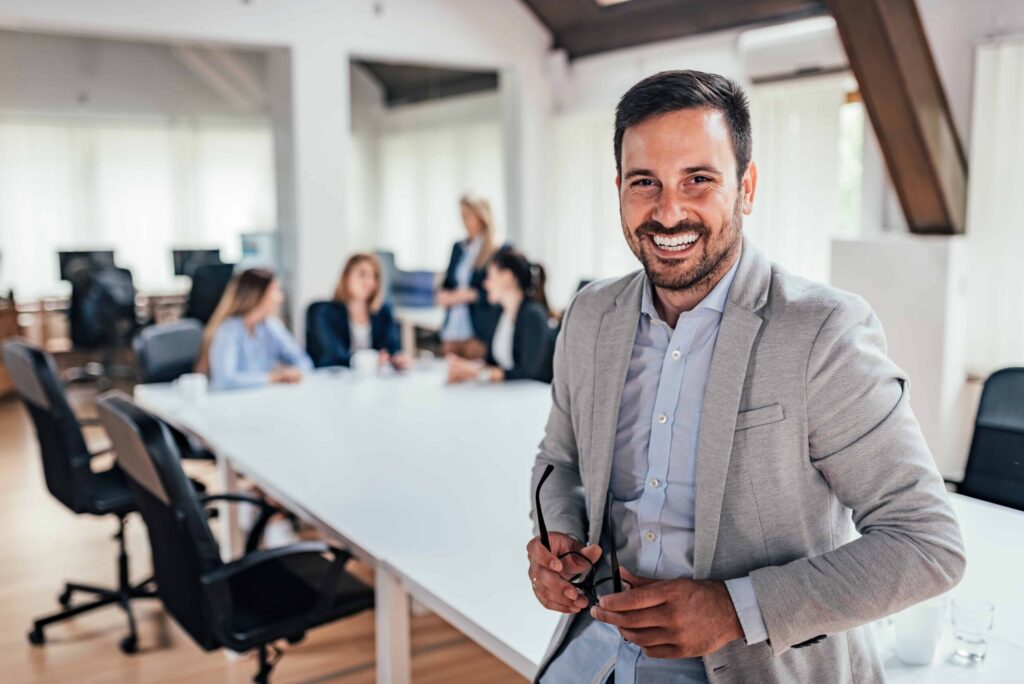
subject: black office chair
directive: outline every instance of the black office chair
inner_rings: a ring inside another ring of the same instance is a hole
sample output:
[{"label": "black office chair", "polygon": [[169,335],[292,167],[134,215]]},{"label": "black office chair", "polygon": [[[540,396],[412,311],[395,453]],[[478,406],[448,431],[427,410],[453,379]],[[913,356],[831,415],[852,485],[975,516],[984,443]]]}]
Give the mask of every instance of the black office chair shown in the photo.
[{"label": "black office chair", "polygon": [[186,307],[185,317],[198,320],[204,325],[208,322],[221,299],[232,277],[234,270],[234,264],[204,264],[196,268],[192,276],[192,285]]},{"label": "black office chair", "polygon": [[130,271],[119,267],[87,265],[70,273],[72,292],[68,314],[71,340],[75,349],[99,352],[101,360],[68,370],[64,376],[66,381],[96,380],[101,390],[109,387],[114,376],[132,377],[132,368],[114,365],[114,358],[118,349],[126,346],[143,323],[137,317],[135,307],[135,289]]},{"label": "black office chair", "polygon": [[961,482],[950,482],[960,494],[1024,511],[1024,368],[1008,368],[994,372],[985,382],[975,422],[975,427],[964,476]]},{"label": "black office chair", "polygon": [[171,382],[183,374],[192,372],[200,350],[204,326],[197,319],[185,319],[143,328],[135,338],[133,344],[138,364],[139,380],[144,383],[154,383]]},{"label": "black office chair", "polygon": [[[309,629],[374,607],[373,590],[343,569],[351,554],[313,541],[273,549],[257,550],[258,537],[269,516],[278,511],[267,503],[241,494],[198,497],[185,478],[177,448],[165,424],[132,403],[125,395],[114,392],[99,399],[100,416],[115,446],[119,465],[124,470],[149,533],[158,592],[166,609],[205,651],[225,647],[237,652],[258,649],[260,667],[253,681],[268,682],[270,672],[282,654],[272,644],[281,638],[296,644]],[[253,503],[261,507],[261,515],[247,543],[245,555],[231,562],[223,563],[202,506],[216,500]]]},{"label": "black office chair", "polygon": [[[148,587],[152,579],[132,585],[129,578],[129,561],[125,546],[125,517],[135,510],[134,500],[120,469],[115,466],[100,472],[93,472],[89,462],[98,454],[89,452],[82,434],[81,425],[67,401],[52,357],[41,350],[19,341],[8,341],[3,346],[3,358],[16,390],[34,424],[40,448],[46,484],[51,494],[74,513],[100,516],[111,515],[117,517],[118,527],[115,537],[119,547],[117,588],[111,589],[69,582],[59,598],[63,611],[36,620],[28,637],[32,644],[40,645],[45,642],[44,627],[108,605],[117,604],[128,616],[129,633],[119,644],[126,654],[137,651],[137,630],[130,603],[133,599],[154,597],[155,593]],[[92,601],[72,606],[72,599],[76,593],[95,597]]]}]

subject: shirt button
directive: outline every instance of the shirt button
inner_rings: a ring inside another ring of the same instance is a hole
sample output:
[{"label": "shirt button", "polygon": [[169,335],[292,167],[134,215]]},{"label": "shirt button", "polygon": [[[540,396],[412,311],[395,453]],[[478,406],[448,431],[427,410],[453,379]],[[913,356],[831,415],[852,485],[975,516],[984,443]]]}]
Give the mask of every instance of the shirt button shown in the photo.
[{"label": "shirt button", "polygon": [[656,538],[656,534],[652,531],[648,531],[645,536],[646,540],[650,542],[653,542]]},{"label": "shirt button", "polygon": [[660,485],[660,481],[656,478],[649,481],[651,482],[649,483],[652,488],[656,488]]},{"label": "shirt button", "polygon": [[664,414],[660,414],[657,418],[658,423],[663,424],[667,423],[667,416]]},{"label": "shirt button", "polygon": [[675,360],[679,360],[681,357],[681,352],[678,350],[674,350],[671,355],[672,359]]}]

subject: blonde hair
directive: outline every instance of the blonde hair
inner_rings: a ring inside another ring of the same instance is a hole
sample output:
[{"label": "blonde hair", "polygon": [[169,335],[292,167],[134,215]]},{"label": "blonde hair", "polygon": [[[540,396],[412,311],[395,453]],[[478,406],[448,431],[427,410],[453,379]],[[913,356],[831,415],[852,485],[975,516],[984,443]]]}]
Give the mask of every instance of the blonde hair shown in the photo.
[{"label": "blonde hair", "polygon": [[368,253],[355,253],[348,259],[340,275],[334,294],[334,301],[348,304],[352,297],[349,291],[347,281],[353,270],[361,263],[369,263],[374,272],[377,281],[377,285],[369,300],[369,310],[376,313],[383,305],[382,272],[380,261],[376,255]]},{"label": "blonde hair", "polygon": [[273,271],[260,268],[253,268],[236,275],[230,281],[222,297],[204,330],[200,353],[195,366],[195,372],[209,374],[209,351],[214,337],[221,324],[227,319],[234,316],[244,316],[258,306],[275,278]]},{"label": "blonde hair", "polygon": [[460,197],[460,205],[472,211],[478,218],[481,224],[483,245],[474,263],[474,270],[482,270],[495,251],[494,242],[495,229],[492,210],[490,204],[486,199],[472,195],[467,194]]}]

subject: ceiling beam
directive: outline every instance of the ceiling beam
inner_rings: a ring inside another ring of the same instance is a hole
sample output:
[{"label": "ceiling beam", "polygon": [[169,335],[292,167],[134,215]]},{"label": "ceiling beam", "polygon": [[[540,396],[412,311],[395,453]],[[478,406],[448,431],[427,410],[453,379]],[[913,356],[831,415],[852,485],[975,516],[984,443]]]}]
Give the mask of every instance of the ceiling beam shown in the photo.
[{"label": "ceiling beam", "polygon": [[966,159],[914,0],[828,0],[852,67],[910,230],[920,234],[962,234],[965,228],[968,167]]}]

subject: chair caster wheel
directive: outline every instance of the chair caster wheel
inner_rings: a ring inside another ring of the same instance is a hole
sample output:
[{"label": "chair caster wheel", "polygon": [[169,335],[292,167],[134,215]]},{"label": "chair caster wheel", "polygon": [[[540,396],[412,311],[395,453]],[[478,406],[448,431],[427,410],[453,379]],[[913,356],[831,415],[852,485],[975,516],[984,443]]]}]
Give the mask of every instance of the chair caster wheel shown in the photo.
[{"label": "chair caster wheel", "polygon": [[138,652],[138,645],[137,638],[133,636],[129,636],[124,638],[120,643],[120,648],[123,653],[128,654],[133,654]]},{"label": "chair caster wheel", "polygon": [[42,630],[37,627],[28,633],[28,639],[30,643],[37,646],[41,645],[45,643],[45,636]]},{"label": "chair caster wheel", "polygon": [[63,608],[68,608],[71,603],[72,594],[70,590],[65,590],[58,598],[59,602]]}]

